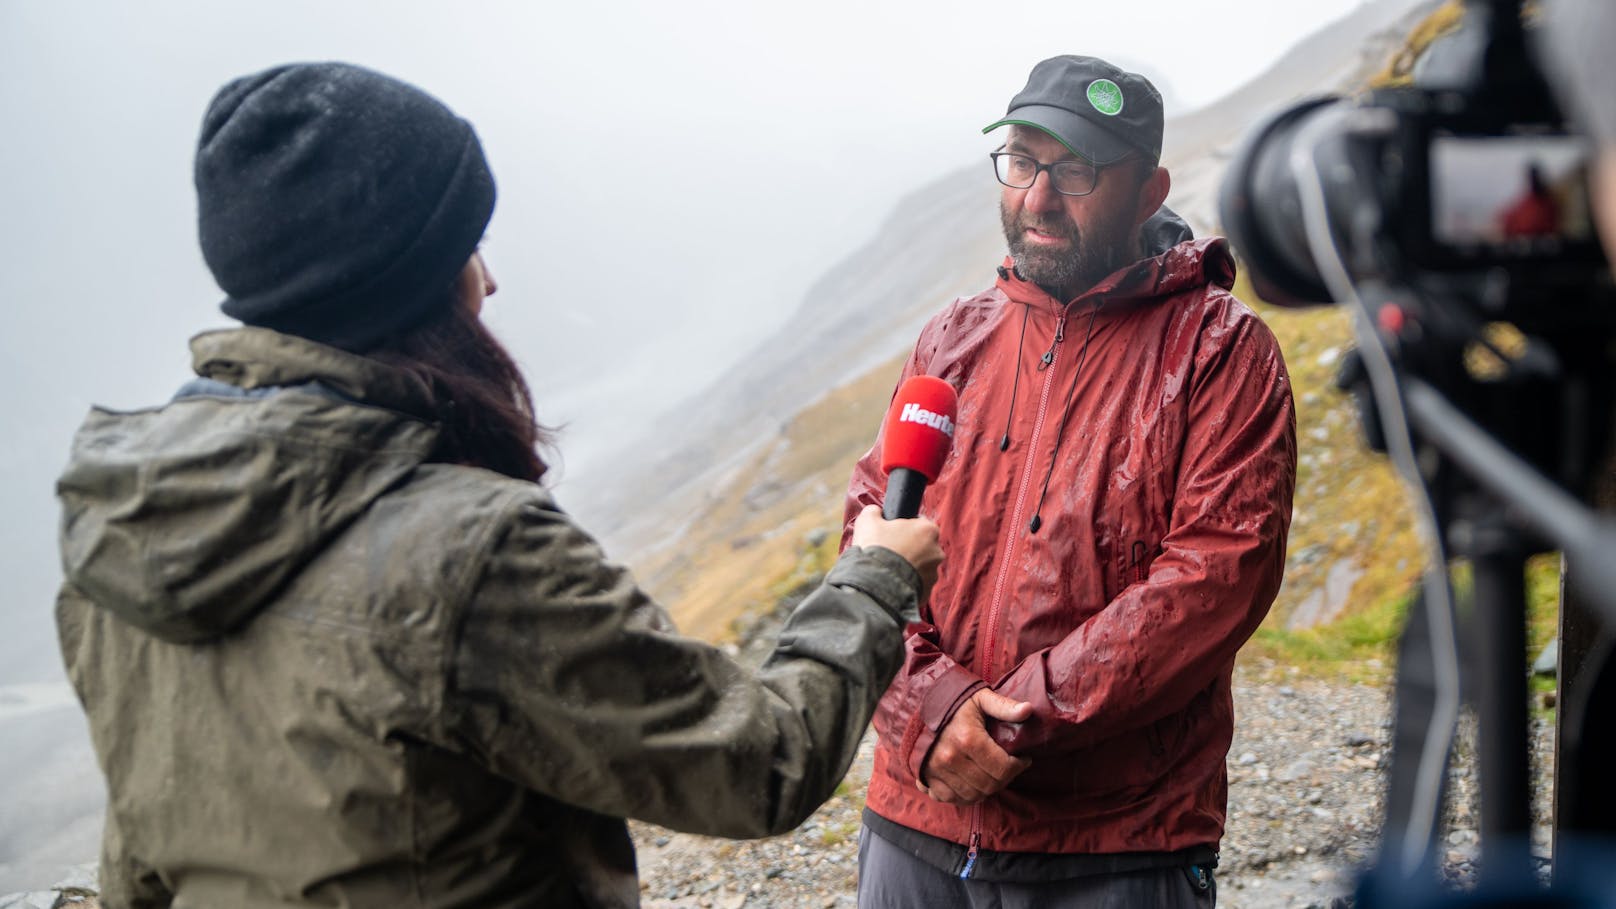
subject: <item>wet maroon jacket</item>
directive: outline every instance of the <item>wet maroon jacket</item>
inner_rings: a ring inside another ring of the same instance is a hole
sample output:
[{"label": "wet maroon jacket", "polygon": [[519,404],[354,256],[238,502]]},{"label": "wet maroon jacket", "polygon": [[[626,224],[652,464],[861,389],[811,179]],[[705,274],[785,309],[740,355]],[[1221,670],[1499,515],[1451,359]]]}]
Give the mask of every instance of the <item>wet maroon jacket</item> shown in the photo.
[{"label": "wet maroon jacket", "polygon": [[[1059,853],[1166,851],[1219,842],[1226,812],[1226,757],[1233,729],[1231,678],[1235,654],[1263,619],[1280,585],[1296,464],[1294,415],[1288,375],[1277,342],[1259,318],[1229,293],[1235,269],[1225,240],[1190,240],[1119,271],[1065,306],[1003,266],[994,289],[950,305],[926,325],[901,378],[924,372],[948,380],[961,395],[955,446],[921,510],[942,525],[946,560],[921,622],[909,626],[906,663],[885,694],[874,722],[880,738],[866,804],[883,818],[944,839],[1001,851]],[[938,732],[968,695],[985,685],[1036,707],[1028,723],[994,725],[996,740],[1032,765],[1004,791],[971,808],[941,804],[916,787],[917,774]],[[878,442],[855,468],[847,506],[848,520],[884,494]]]}]

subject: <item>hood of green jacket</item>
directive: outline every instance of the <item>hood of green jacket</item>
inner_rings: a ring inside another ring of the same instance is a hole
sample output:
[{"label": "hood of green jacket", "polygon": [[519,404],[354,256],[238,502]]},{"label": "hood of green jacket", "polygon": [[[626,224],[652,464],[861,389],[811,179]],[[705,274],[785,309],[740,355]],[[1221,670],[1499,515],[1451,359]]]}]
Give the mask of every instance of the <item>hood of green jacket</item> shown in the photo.
[{"label": "hood of green jacket", "polygon": [[266,329],[249,328],[203,333],[192,340],[193,368],[201,378],[164,407],[128,412],[94,408],[74,438],[70,461],[56,488],[62,504],[61,551],[65,578],[99,606],[167,641],[192,642],[216,637],[246,622],[336,534],[426,459],[437,438],[425,383],[377,361]]}]

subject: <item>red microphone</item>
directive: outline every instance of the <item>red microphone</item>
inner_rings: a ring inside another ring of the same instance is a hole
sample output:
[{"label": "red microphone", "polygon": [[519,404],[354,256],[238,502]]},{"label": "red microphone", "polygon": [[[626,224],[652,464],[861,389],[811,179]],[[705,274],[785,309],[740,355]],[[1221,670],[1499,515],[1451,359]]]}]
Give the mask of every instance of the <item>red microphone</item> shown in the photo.
[{"label": "red microphone", "polygon": [[917,517],[926,483],[935,481],[945,462],[953,441],[958,402],[954,388],[942,379],[927,374],[908,378],[895,395],[884,424],[881,465],[889,477],[883,506],[883,517],[889,520]]}]

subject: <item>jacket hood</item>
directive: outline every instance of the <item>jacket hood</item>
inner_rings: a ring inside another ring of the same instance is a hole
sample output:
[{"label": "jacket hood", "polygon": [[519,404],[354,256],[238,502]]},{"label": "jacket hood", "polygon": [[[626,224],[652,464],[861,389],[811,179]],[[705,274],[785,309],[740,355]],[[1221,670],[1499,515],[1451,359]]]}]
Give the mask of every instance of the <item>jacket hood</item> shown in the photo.
[{"label": "jacket hood", "polygon": [[189,643],[218,636],[244,623],[345,526],[428,457],[438,432],[426,418],[430,391],[415,377],[364,357],[262,328],[207,332],[191,340],[196,379],[163,407],[129,412],[93,409],[74,438],[69,464],[56,485],[62,506],[61,553],[65,578],[100,607],[166,640]]},{"label": "jacket hood", "polygon": [[1235,263],[1227,240],[1221,237],[1195,239],[1189,225],[1164,205],[1140,227],[1142,258],[1102,279],[1092,288],[1070,301],[1057,300],[1036,284],[1021,278],[1008,256],[999,270],[998,286],[1010,300],[1058,311],[1085,302],[1098,301],[1104,312],[1116,312],[1151,303],[1180,292],[1211,284],[1227,289],[1232,288],[1235,275]]}]

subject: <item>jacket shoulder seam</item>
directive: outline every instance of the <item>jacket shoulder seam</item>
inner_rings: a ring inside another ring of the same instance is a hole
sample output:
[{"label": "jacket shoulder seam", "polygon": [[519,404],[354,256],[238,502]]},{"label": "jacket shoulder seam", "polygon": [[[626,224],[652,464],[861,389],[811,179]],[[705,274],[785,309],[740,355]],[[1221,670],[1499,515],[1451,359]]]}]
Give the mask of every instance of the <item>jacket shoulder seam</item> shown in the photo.
[{"label": "jacket shoulder seam", "polygon": [[450,687],[455,659],[460,647],[466,619],[470,611],[470,600],[480,579],[491,561],[496,538],[510,532],[522,507],[533,495],[534,490],[524,486],[507,489],[499,498],[495,511],[496,519],[484,522],[477,535],[470,543],[469,549],[474,555],[460,571],[449,591],[451,613],[448,633],[440,653],[435,713],[441,723],[446,723],[450,702]]}]

